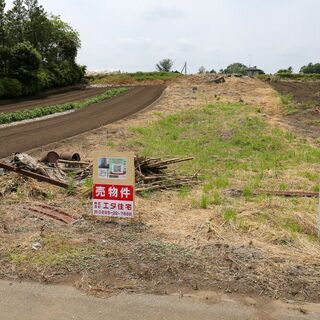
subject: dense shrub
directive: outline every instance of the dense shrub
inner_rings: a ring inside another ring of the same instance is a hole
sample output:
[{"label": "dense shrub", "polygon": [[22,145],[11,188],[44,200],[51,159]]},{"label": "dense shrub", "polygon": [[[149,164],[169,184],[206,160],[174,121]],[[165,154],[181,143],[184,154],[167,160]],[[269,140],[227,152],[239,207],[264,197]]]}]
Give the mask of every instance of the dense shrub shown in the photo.
[{"label": "dense shrub", "polygon": [[41,66],[42,60],[41,54],[28,42],[24,42],[16,45],[12,48],[11,53],[11,57],[9,63],[9,75],[19,80],[23,83],[28,84],[28,81],[36,77],[36,73],[40,70]]},{"label": "dense shrub", "polygon": [[275,78],[283,79],[287,79],[301,81],[311,81],[320,80],[320,74],[305,74],[301,73],[297,74],[284,73],[280,73],[275,75]]},{"label": "dense shrub", "polygon": [[21,83],[16,79],[7,78],[3,78],[1,79],[0,80],[0,95],[1,93],[1,86],[2,88],[2,97],[6,98],[17,97],[21,96],[23,92],[23,88]]}]

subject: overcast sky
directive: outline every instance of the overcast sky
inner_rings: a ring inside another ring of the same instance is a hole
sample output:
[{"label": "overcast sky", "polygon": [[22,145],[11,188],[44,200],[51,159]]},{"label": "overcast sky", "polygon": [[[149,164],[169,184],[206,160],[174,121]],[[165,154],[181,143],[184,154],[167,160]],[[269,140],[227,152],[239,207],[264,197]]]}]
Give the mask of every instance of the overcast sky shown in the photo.
[{"label": "overcast sky", "polygon": [[[191,72],[196,72],[202,65],[209,69],[218,70],[233,62],[256,65],[268,72],[275,72],[280,68],[293,66],[295,71],[299,71],[300,66],[312,62],[320,62],[320,0],[114,0],[38,0],[48,11],[60,16],[80,32],[82,47],[78,59],[79,63],[87,65],[89,70],[102,70],[145,71],[154,70],[156,62],[163,58],[171,58],[175,61],[174,69],[181,70],[185,61],[187,61]],[[13,1],[7,0],[8,8]]]}]

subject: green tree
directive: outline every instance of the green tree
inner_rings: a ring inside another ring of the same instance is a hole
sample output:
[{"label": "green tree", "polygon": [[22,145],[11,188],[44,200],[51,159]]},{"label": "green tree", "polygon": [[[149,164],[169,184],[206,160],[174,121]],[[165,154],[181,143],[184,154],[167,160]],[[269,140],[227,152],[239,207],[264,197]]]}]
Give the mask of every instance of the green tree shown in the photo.
[{"label": "green tree", "polygon": [[198,71],[199,74],[205,74],[206,72],[206,70],[204,66],[201,66]]},{"label": "green tree", "polygon": [[17,79],[24,83],[27,83],[31,80],[35,78],[37,73],[41,67],[42,58],[40,53],[28,42],[23,42],[14,46],[11,52],[11,56],[9,66],[9,73],[12,77]]},{"label": "green tree", "polygon": [[52,16],[49,21],[50,25],[50,45],[47,49],[44,55],[47,61],[50,61],[55,63],[67,60],[71,62],[75,62],[78,51],[81,47],[81,43],[79,35],[77,31],[73,29],[70,25],[65,22],[61,20],[59,16]]},{"label": "green tree", "polygon": [[160,61],[156,66],[157,70],[160,72],[170,72],[172,69],[174,62],[170,59],[164,59]]},{"label": "green tree", "polygon": [[12,9],[5,13],[5,0],[0,0],[0,97],[9,97],[32,94],[42,89],[57,86],[67,85],[79,82],[83,79],[85,72],[85,67],[76,64],[76,57],[81,46],[80,38],[78,32],[69,25],[63,21],[57,16],[48,15],[44,8],[39,4],[38,0],[14,0]]},{"label": "green tree", "polygon": [[304,66],[300,69],[300,73],[307,74],[320,74],[320,63],[312,64],[314,63],[310,63],[306,66]]},{"label": "green tree", "polygon": [[228,74],[237,74],[246,75],[248,67],[245,65],[241,63],[232,63],[234,64],[230,64],[227,68],[223,70],[223,73]]},{"label": "green tree", "polygon": [[13,3],[13,8],[7,12],[6,17],[7,22],[8,42],[10,46],[14,46],[16,44],[25,40],[25,29],[26,25],[27,15],[26,9],[23,0],[15,0]]},{"label": "green tree", "polygon": [[28,41],[42,54],[46,51],[50,44],[51,26],[47,14],[42,6],[38,4],[38,0],[25,0],[26,7],[26,11],[27,19],[25,27],[25,39]]},{"label": "green tree", "polygon": [[0,0],[0,46],[4,46],[5,44],[5,37],[6,39],[5,32],[5,9],[6,3],[5,5],[5,0]]},{"label": "green tree", "polygon": [[11,52],[9,48],[5,46],[1,45],[0,46],[0,76],[4,76],[7,75],[8,71],[8,64],[10,60],[11,56]]},{"label": "green tree", "polygon": [[281,69],[276,72],[276,74],[292,74],[293,72],[293,68],[291,66],[287,69]]}]

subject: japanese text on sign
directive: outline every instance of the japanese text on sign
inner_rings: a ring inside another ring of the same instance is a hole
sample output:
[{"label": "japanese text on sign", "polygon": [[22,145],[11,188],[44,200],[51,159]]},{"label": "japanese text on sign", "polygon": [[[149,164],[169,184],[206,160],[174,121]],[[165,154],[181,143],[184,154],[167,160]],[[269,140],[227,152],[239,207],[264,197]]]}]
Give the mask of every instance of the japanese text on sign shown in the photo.
[{"label": "japanese text on sign", "polygon": [[135,180],[134,155],[130,153],[100,152],[95,155],[94,175],[93,198],[93,215],[100,217],[109,217],[132,218],[134,214],[134,188]]}]

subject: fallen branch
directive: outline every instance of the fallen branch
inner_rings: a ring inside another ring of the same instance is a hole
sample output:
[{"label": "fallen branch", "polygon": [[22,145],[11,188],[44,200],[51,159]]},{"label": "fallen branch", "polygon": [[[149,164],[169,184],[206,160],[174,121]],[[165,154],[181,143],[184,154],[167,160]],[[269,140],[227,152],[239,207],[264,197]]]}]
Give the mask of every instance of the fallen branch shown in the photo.
[{"label": "fallen branch", "polygon": [[[258,190],[251,193],[255,196],[260,195],[272,195],[276,196],[293,197],[304,197],[315,198],[319,197],[319,192],[315,192],[297,191],[282,191],[264,190]],[[232,189],[227,191],[233,195],[236,196],[241,196],[244,194],[243,190],[237,189]]]}]

